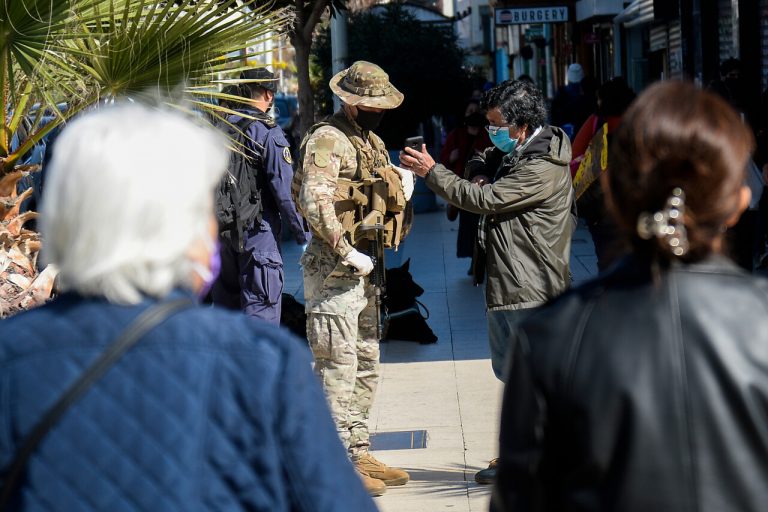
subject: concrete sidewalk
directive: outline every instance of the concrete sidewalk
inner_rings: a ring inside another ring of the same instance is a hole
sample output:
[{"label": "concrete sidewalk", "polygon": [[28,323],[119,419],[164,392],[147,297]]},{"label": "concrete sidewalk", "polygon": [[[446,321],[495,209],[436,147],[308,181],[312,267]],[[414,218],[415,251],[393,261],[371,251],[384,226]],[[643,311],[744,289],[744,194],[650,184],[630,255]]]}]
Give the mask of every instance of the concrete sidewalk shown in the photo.
[{"label": "concrete sidewalk", "polygon": [[[381,345],[381,378],[371,418],[371,430],[376,433],[372,442],[376,457],[388,464],[406,469],[411,474],[411,482],[403,487],[391,488],[375,502],[383,512],[487,511],[491,487],[474,484],[474,473],[487,466],[488,461],[496,456],[502,384],[495,378],[491,369],[482,287],[474,287],[466,273],[470,259],[456,259],[455,252],[458,224],[447,221],[444,209],[435,212],[418,214],[411,234],[399,252],[388,257],[387,267],[398,266],[409,257],[414,280],[426,290],[421,299],[430,312],[429,325],[438,337],[438,343],[426,345],[411,342],[387,341]],[[581,225],[573,238],[571,265],[575,283],[579,283],[596,274],[596,261],[588,231]],[[303,303],[302,275],[297,264],[300,248],[287,242],[284,252],[286,275],[285,291],[294,294]]]}]

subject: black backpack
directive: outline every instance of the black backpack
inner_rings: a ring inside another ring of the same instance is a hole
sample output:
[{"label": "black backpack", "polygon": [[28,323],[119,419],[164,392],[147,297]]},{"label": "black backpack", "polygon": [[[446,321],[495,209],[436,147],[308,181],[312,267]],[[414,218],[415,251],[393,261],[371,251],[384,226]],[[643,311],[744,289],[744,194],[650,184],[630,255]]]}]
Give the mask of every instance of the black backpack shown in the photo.
[{"label": "black backpack", "polygon": [[256,222],[262,219],[263,208],[259,180],[263,167],[263,146],[257,141],[248,140],[247,131],[253,122],[262,122],[271,128],[275,125],[273,120],[265,115],[257,120],[245,118],[231,125],[222,121],[218,127],[223,130],[236,149],[230,151],[229,165],[216,190],[215,205],[220,237],[228,242],[240,252],[244,250],[244,235],[246,230]]}]

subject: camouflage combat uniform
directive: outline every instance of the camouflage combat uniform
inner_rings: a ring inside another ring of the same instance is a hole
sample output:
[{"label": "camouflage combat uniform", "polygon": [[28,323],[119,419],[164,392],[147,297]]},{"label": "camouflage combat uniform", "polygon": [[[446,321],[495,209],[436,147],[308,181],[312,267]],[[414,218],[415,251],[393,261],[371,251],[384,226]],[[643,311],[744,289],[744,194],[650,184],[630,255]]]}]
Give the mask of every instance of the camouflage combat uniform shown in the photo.
[{"label": "camouflage combat uniform", "polygon": [[[313,236],[301,260],[304,274],[304,291],[308,316],[307,334],[315,359],[315,368],[322,381],[339,433],[353,460],[367,452],[369,445],[368,419],[379,375],[379,359],[374,292],[368,276],[359,277],[341,261],[354,249],[340,221],[340,204],[334,199],[339,179],[354,180],[359,174],[358,165],[364,160],[368,166],[389,165],[389,157],[380,139],[373,132],[363,131],[342,109],[334,115],[329,124],[324,123],[310,132],[303,145],[300,182],[294,189],[297,205],[310,226]],[[383,109],[394,108],[402,102],[402,96],[388,81],[388,77],[379,67],[369,63],[358,62],[331,80],[331,89],[348,105],[365,105]],[[344,131],[367,143],[357,150]]]}]

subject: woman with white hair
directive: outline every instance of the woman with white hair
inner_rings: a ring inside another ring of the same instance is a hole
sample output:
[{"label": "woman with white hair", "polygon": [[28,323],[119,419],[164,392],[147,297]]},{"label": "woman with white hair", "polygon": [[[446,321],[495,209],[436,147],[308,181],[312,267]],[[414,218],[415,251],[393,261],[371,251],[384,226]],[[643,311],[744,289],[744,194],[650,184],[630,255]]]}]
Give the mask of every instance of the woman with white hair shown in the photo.
[{"label": "woman with white hair", "polygon": [[286,333],[231,311],[200,307],[195,297],[203,294],[218,272],[217,226],[213,212],[213,191],[226,167],[226,142],[215,132],[181,116],[134,104],[101,109],[72,122],[58,139],[48,175],[40,217],[46,259],[58,267],[62,294],[45,306],[15,316],[0,324],[0,477],[3,510],[183,511],[208,510],[376,510],[347,459],[337,436],[321,390],[311,371],[309,350]]}]

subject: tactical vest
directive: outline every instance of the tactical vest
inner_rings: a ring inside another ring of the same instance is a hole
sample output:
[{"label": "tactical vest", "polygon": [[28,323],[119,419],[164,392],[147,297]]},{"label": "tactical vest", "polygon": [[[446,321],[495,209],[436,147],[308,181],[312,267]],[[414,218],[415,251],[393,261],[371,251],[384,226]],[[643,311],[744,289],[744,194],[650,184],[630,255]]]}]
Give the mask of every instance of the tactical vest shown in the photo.
[{"label": "tactical vest", "polygon": [[[219,233],[222,238],[228,241],[239,253],[245,250],[246,231],[262,220],[263,208],[262,189],[265,178],[264,171],[264,144],[268,131],[276,126],[275,122],[262,111],[247,111],[254,119],[244,117],[235,123],[223,120],[217,123],[217,127],[224,133],[231,145],[227,171],[222,177],[215,191],[215,211],[219,226]],[[248,133],[250,126],[260,121],[267,129],[261,140],[250,140]]]},{"label": "tactical vest", "polygon": [[358,230],[363,219],[374,209],[380,211],[383,216],[385,248],[398,247],[409,231],[409,226],[412,221],[412,207],[406,202],[400,174],[391,167],[388,153],[382,140],[370,131],[368,135],[370,145],[362,138],[357,128],[347,118],[343,111],[339,111],[322,122],[314,125],[304,138],[301,144],[298,164],[291,187],[293,199],[300,214],[305,215],[300,209],[299,195],[303,180],[303,168],[307,142],[314,132],[322,126],[331,126],[342,132],[352,144],[356,152],[356,171],[353,179],[338,178],[333,200],[337,217],[351,243],[359,248],[360,243],[363,239]]}]

